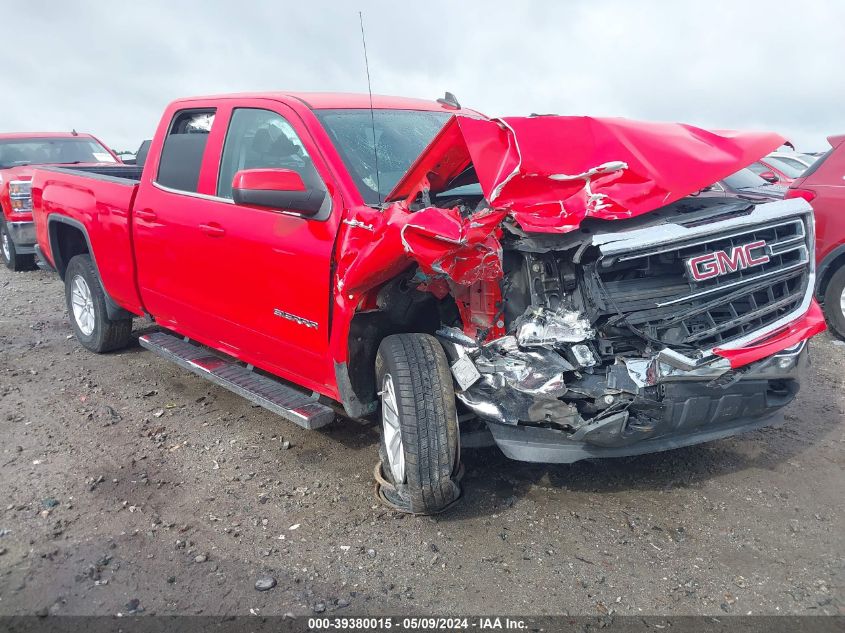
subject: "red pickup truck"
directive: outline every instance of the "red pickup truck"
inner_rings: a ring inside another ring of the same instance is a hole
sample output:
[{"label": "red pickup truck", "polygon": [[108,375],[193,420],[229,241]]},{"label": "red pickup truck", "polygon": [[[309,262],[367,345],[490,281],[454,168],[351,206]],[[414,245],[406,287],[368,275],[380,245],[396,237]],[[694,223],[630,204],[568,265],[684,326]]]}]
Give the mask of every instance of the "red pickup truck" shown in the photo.
[{"label": "red pickup truck", "polygon": [[77,164],[94,165],[119,162],[116,156],[92,135],[73,133],[26,133],[0,134],[0,256],[7,267],[16,271],[33,269],[35,265],[35,234],[31,211],[30,180],[34,165],[52,164],[57,165]]},{"label": "red pickup truck", "polygon": [[364,95],[271,93],[177,100],[166,109],[143,167],[36,168],[31,185],[39,250],[64,279],[70,322],[78,341],[96,353],[126,347],[135,315],[153,317],[162,331],[141,336],[139,344],[310,429],[330,423],[338,412],[361,419],[379,416],[384,432],[376,476],[383,501],[408,513],[437,513],[460,495],[460,429],[486,427],[504,453],[517,460],[561,463],[658,451],[720,438],[771,423],[796,394],[808,338],[825,327],[814,298],[813,215],[802,199],[770,202],[688,197],[781,145],[781,136],[761,133],[714,133],[688,126],[581,117],[536,116],[489,119],[449,98],[430,101]]}]

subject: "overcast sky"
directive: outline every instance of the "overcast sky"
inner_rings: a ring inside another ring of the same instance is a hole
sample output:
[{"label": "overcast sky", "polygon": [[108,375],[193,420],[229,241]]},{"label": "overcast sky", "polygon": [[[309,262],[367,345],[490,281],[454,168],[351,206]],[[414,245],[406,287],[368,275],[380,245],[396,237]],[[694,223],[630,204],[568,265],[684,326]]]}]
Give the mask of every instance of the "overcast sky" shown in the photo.
[{"label": "overcast sky", "polygon": [[532,112],[599,115],[685,122],[711,128],[751,128],[777,130],[806,151],[827,149],[826,135],[845,132],[845,2],[838,0],[790,2],[597,0],[448,2],[422,0],[417,2],[241,0],[102,2],[91,1],[1,0],[3,72],[0,96],[0,131],[90,131],[116,149],[132,148],[151,136],[166,103],[178,97],[226,92],[272,90],[367,91],[357,11],[363,9],[373,88],[375,93],[434,98],[449,89],[463,104],[491,115],[526,115]]}]

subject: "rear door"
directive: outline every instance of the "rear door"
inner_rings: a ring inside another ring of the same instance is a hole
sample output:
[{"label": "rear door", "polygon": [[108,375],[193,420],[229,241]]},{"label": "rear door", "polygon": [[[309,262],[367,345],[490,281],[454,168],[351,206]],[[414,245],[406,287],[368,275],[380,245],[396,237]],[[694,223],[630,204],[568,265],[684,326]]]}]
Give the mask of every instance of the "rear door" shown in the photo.
[{"label": "rear door", "polygon": [[207,239],[200,227],[203,208],[208,202],[200,191],[201,177],[208,169],[214,153],[209,148],[222,140],[217,106],[185,104],[181,109],[171,110],[154,142],[161,145],[152,148],[133,209],[133,231],[139,291],[146,309],[163,325],[204,342],[217,345],[226,324],[216,313],[216,302],[213,296],[216,284],[211,275],[213,262],[207,249]]}]

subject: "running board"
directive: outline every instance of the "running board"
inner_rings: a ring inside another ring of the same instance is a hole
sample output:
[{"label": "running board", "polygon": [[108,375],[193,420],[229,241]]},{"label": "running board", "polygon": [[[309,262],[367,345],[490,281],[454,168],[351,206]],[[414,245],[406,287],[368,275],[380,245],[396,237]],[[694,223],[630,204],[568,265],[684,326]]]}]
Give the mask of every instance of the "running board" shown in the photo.
[{"label": "running board", "polygon": [[205,348],[163,332],[156,332],[138,337],[141,346],[212,382],[233,392],[307,429],[318,429],[334,421],[335,413],[333,409],[317,401],[317,395],[308,395],[280,382],[256,373],[232,360],[226,360],[215,355]]}]

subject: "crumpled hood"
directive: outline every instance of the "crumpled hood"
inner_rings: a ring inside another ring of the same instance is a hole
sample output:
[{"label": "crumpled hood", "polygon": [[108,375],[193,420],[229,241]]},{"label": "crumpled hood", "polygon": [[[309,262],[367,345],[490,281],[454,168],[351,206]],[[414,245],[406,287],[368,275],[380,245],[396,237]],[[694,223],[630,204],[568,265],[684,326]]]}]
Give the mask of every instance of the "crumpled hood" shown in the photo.
[{"label": "crumpled hood", "polygon": [[490,207],[503,210],[525,231],[561,233],[576,229],[584,218],[619,219],[647,213],[693,193],[733,173],[780,146],[785,138],[770,132],[709,131],[685,124],[644,122],[618,118],[548,116],[483,119],[455,116],[448,122],[389,195],[387,201],[404,200],[409,203],[423,188],[434,194],[449,187],[453,180],[472,164]]},{"label": "crumpled hood", "polygon": [[[424,281],[423,288],[441,297],[451,292],[460,308],[483,300],[494,306],[498,294],[467,293],[478,284],[494,284],[503,277],[503,225],[509,221],[525,232],[561,234],[576,229],[585,218],[620,219],[647,213],[697,191],[733,173],[779,146],[784,138],[774,133],[711,132],[683,124],[634,122],[630,120],[548,116],[486,120],[459,116],[450,119],[386,199],[390,203],[379,208],[361,206],[350,209],[344,218],[336,249],[336,281],[338,314],[352,315],[363,295],[416,263]],[[466,208],[418,207],[418,194],[426,190],[433,194],[466,182],[470,166],[474,167],[487,202],[471,211]],[[463,323],[468,332],[474,327],[467,313]]]}]

